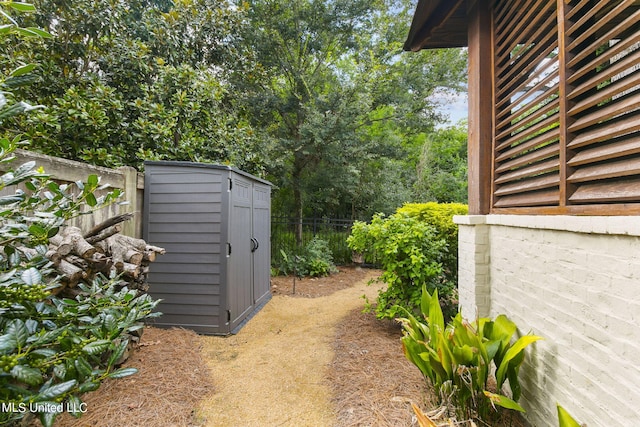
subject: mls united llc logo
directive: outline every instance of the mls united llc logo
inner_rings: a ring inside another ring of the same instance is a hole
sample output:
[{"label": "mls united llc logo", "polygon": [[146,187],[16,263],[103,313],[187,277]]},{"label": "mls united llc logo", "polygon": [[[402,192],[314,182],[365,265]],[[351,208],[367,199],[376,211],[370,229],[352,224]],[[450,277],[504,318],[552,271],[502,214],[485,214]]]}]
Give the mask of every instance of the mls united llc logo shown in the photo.
[{"label": "mls united llc logo", "polygon": [[87,411],[87,404],[83,402],[78,404],[70,402],[61,403],[45,402],[17,403],[15,402],[0,402],[0,412],[7,413],[24,413],[28,412],[35,413],[60,413],[64,412],[79,413],[77,412],[84,413]]}]

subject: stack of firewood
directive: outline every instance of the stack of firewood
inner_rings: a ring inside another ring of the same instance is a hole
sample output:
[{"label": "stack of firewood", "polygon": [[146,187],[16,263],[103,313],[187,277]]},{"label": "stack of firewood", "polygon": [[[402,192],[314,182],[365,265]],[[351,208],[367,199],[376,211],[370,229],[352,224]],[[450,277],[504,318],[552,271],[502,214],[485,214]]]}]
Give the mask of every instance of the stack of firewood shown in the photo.
[{"label": "stack of firewood", "polygon": [[144,240],[121,235],[121,223],[131,218],[134,215],[129,213],[113,217],[84,233],[78,227],[68,226],[60,229],[57,235],[51,238],[49,248],[46,257],[52,261],[61,277],[63,285],[55,290],[56,294],[62,293],[70,296],[75,293],[74,288],[81,281],[91,282],[99,273],[109,278],[114,273],[119,275],[129,289],[137,289],[142,292],[146,292],[148,288],[146,281],[150,263],[154,261],[157,255],[166,253],[163,248],[147,244]]}]

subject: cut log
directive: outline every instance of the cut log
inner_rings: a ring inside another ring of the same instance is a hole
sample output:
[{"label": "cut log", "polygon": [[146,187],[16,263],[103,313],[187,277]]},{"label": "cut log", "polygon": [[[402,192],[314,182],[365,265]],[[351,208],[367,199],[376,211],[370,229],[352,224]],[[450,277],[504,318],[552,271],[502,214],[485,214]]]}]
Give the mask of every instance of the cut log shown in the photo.
[{"label": "cut log", "polygon": [[130,249],[125,253],[123,258],[126,262],[137,265],[137,266],[141,265],[141,264],[143,260],[143,253],[133,249]]},{"label": "cut log", "polygon": [[157,254],[157,252],[156,251],[152,251],[146,250],[143,254],[143,260],[150,263],[155,261]]},{"label": "cut log", "polygon": [[136,279],[138,278],[140,274],[140,270],[138,266],[127,262],[123,262],[122,264],[121,271],[123,273],[127,276]]},{"label": "cut log", "polygon": [[122,228],[120,225],[116,225],[104,230],[97,234],[85,238],[86,241],[92,244],[96,244],[96,243],[106,239],[120,232]]},{"label": "cut log", "polygon": [[95,253],[90,261],[91,269],[95,272],[99,272],[104,274],[108,274],[113,264],[112,260],[107,256],[103,254],[99,253]]},{"label": "cut log", "polygon": [[166,252],[167,251],[163,248],[151,245],[146,245],[146,246],[145,250],[161,254],[165,254]]},{"label": "cut log", "polygon": [[115,225],[130,219],[135,215],[132,213],[126,213],[124,214],[118,215],[108,219],[105,221],[95,226],[90,230],[84,234],[84,238],[92,237],[97,235],[101,233],[102,231],[107,229]]},{"label": "cut log", "polygon": [[109,240],[111,244],[116,244],[125,247],[129,248],[133,248],[141,252],[145,250],[148,244],[144,240],[118,234],[113,236]]},{"label": "cut log", "polygon": [[80,229],[77,227],[65,227],[61,233],[65,242],[69,242],[72,246],[72,252],[79,256],[83,258],[89,258],[96,252],[96,248],[85,240]]},{"label": "cut log", "polygon": [[84,271],[88,270],[90,266],[88,261],[85,259],[81,257],[74,255],[69,255],[65,256],[64,260],[74,265]]},{"label": "cut log", "polygon": [[59,264],[63,257],[57,250],[51,249],[46,252],[45,257],[49,259],[53,264],[57,266]]},{"label": "cut log", "polygon": [[49,239],[50,246],[49,244],[50,249],[54,250],[62,256],[68,255],[72,251],[73,247],[70,241],[65,241],[62,235],[58,234]]},{"label": "cut log", "polygon": [[85,278],[85,272],[80,268],[63,259],[62,259],[56,268],[58,272],[62,275],[63,281],[70,287],[75,287],[79,281]]}]

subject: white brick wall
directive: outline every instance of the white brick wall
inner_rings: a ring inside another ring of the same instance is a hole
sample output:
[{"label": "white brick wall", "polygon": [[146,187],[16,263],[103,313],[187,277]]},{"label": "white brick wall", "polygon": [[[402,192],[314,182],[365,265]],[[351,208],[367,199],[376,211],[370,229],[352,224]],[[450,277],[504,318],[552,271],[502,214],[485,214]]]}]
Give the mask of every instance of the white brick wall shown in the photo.
[{"label": "white brick wall", "polygon": [[527,410],[527,418],[533,426],[557,426],[555,403],[561,403],[576,419],[590,426],[640,427],[640,218],[631,217],[492,216],[455,217],[460,227],[460,293],[461,309],[465,317],[474,317],[476,308],[483,315],[494,317],[501,313],[507,314],[518,326],[522,333],[532,332],[546,338],[529,349],[529,356],[521,371],[523,394],[521,402]]}]

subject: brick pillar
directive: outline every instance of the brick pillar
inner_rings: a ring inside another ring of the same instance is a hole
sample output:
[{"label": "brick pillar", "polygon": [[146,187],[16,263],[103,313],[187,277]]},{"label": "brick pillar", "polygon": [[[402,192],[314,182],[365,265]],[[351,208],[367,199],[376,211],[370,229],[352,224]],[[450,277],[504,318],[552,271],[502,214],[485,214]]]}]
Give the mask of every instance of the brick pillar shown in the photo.
[{"label": "brick pillar", "polygon": [[482,215],[472,215],[468,216],[455,216],[454,221],[459,227],[459,246],[458,250],[459,260],[458,285],[459,297],[459,308],[465,318],[471,320],[480,317],[489,317],[491,305],[490,254],[489,227],[486,223],[486,217]]}]

